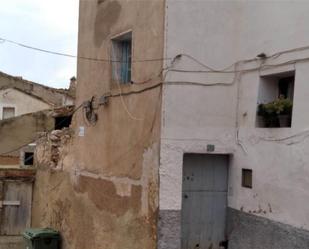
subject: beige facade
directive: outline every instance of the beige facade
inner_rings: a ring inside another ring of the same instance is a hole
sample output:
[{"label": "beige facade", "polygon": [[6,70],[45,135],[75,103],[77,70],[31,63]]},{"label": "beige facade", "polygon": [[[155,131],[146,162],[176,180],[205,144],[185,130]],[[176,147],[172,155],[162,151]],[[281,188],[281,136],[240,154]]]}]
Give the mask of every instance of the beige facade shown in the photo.
[{"label": "beige facade", "polygon": [[4,90],[0,90],[0,119],[4,119],[7,117],[6,114],[6,110],[11,111],[12,113],[12,117],[34,112],[50,109],[52,106],[52,104],[46,102],[38,98],[25,93],[19,90],[13,88],[9,88]]},{"label": "beige facade", "polygon": [[72,105],[74,102],[74,92],[71,92],[65,89],[59,89],[53,88],[23,79],[22,77],[17,77],[0,72],[0,90],[4,90],[9,88],[13,88],[21,91],[32,96],[42,100],[54,106]]},{"label": "beige facade", "polygon": [[[158,204],[159,134],[160,130],[161,94],[161,70],[163,66],[162,60],[148,61],[139,61],[144,59],[161,58],[163,51],[164,1],[102,1],[93,0],[89,1],[80,1],[79,40],[79,56],[99,59],[95,61],[79,59],[78,64],[77,106],[93,98],[98,121],[90,124],[82,111],[77,111],[73,122],[74,136],[65,143],[64,149],[59,149],[63,156],[56,165],[52,166],[40,156],[40,146],[38,150],[38,163],[39,167],[34,195],[33,226],[53,226],[61,231],[66,249],[103,248],[115,249],[124,248],[156,248],[156,227]],[[112,39],[128,32],[132,33],[132,60],[141,62],[132,63],[131,80],[136,83],[119,86],[112,78],[111,52],[112,46]],[[98,106],[99,97],[109,94],[108,105]]]},{"label": "beige facade", "polygon": [[50,109],[56,107],[70,105],[74,105],[76,79],[72,81],[70,89],[58,89],[49,87],[39,84],[25,80],[20,77],[16,77],[0,72],[0,120],[34,112]]},{"label": "beige facade", "polygon": [[33,113],[26,114],[21,116],[9,119],[0,120],[0,132],[1,136],[0,149],[0,167],[3,168],[12,168],[10,167],[19,168],[20,166],[20,150],[22,149],[21,145],[24,145],[24,147],[29,144],[34,143],[38,135],[38,132],[45,132],[54,128],[54,119],[51,115],[51,111],[46,111],[41,111]]},{"label": "beige facade", "polygon": [[[53,129],[55,121],[54,120],[51,109],[61,106],[72,105],[74,102],[75,91],[73,87],[69,90],[51,88],[46,86],[25,80],[20,77],[16,77],[0,72],[0,133],[1,137],[0,148],[0,164],[2,168],[9,168],[13,167],[17,168],[24,165],[22,159],[24,156],[23,149],[28,150],[27,144],[34,142],[38,132],[45,131]],[[32,144],[30,150],[32,151],[36,144]],[[75,85],[73,81],[71,86]],[[13,153],[5,153],[11,151]]]},{"label": "beige facade", "polygon": [[[213,249],[230,241],[230,248],[285,248],[308,248],[308,212],[305,208],[307,201],[308,173],[306,149],[308,132],[308,118],[304,114],[307,106],[308,50],[309,39],[303,24],[307,22],[308,3],[288,3],[257,1],[180,1],[93,0],[80,2],[78,81],[76,106],[86,103],[75,115],[71,133],[55,134],[46,141],[42,141],[38,149],[38,176],[34,196],[33,226],[51,226],[60,230],[63,236],[65,249],[102,248],[139,248],[180,249],[182,236],[183,180],[184,154],[218,154],[229,158],[229,173],[225,214],[230,225]],[[257,105],[267,90],[261,87],[265,82],[292,75],[295,85],[293,114],[291,127],[262,128],[257,125]],[[132,51],[126,50],[132,58],[132,65],[127,65],[125,78],[118,60],[124,61],[118,50],[119,42],[132,43]],[[251,189],[242,185],[243,169],[251,170]],[[60,156],[51,164],[49,158],[53,158],[55,142]],[[198,235],[193,245],[200,245]]]}]

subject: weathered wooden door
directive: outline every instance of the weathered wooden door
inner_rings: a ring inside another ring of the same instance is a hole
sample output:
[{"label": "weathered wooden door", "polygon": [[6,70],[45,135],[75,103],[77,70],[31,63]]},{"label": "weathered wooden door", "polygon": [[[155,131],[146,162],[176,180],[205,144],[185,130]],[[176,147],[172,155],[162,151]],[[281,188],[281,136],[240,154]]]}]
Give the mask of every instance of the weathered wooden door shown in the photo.
[{"label": "weathered wooden door", "polygon": [[0,182],[1,188],[2,186],[0,205],[1,216],[0,225],[0,235],[20,235],[26,228],[30,227],[31,219],[31,213],[32,191],[32,182],[19,180],[5,180]]},{"label": "weathered wooden door", "polygon": [[228,164],[228,156],[222,155],[188,154],[185,154],[184,159],[183,175],[182,220],[182,249],[220,249],[220,243],[225,240],[226,216],[227,198]]}]

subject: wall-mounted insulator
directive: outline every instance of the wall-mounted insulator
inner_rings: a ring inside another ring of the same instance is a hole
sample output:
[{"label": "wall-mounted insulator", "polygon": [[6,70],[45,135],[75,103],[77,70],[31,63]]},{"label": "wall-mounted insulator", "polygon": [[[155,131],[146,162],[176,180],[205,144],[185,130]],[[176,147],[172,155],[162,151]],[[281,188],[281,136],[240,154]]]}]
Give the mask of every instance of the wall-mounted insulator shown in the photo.
[{"label": "wall-mounted insulator", "polygon": [[260,59],[266,59],[267,57],[268,56],[264,53],[261,53],[256,56],[256,57]]},{"label": "wall-mounted insulator", "polygon": [[83,103],[83,107],[86,108],[90,108],[91,106],[91,101],[84,101]]},{"label": "wall-mounted insulator", "polygon": [[83,104],[84,114],[87,121],[88,122],[94,126],[98,119],[97,113],[96,115],[95,110],[93,106],[94,101],[94,97],[91,97],[93,98],[89,101],[85,101]]},{"label": "wall-mounted insulator", "polygon": [[100,106],[103,105],[107,105],[108,103],[108,96],[104,95],[100,97],[98,103]]}]

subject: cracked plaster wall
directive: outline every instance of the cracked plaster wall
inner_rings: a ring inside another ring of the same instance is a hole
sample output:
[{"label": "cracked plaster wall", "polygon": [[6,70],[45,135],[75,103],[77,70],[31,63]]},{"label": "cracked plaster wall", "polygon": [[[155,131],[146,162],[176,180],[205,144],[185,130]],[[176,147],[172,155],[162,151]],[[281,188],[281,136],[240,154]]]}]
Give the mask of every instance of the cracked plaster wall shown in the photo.
[{"label": "cracked plaster wall", "polygon": [[[43,132],[52,129],[54,125],[54,119],[50,115],[52,111],[40,111],[33,113],[27,114],[17,117],[0,121],[0,131],[1,137],[0,150],[0,154],[13,150],[17,148],[21,145],[30,143],[34,141],[37,136],[37,132]],[[15,151],[8,155],[19,156],[19,151]]]},{"label": "cracked plaster wall", "polygon": [[6,107],[14,107],[15,109],[15,116],[19,116],[25,114],[36,112],[44,110],[51,109],[52,105],[45,102],[22,92],[18,90],[11,88],[3,90],[0,90],[0,119],[3,119],[3,108]]},{"label": "cracked plaster wall", "polygon": [[72,103],[74,99],[71,93],[69,95],[69,92],[63,89],[59,89],[48,87],[44,85],[39,84],[23,79],[20,77],[16,77],[0,72],[0,89],[15,88],[38,97],[56,106],[61,106],[64,104],[68,104]]},{"label": "cracked plaster wall", "polygon": [[[139,94],[110,98],[108,105],[97,108],[98,122],[94,125],[87,125],[81,109],[75,113],[72,125],[73,134],[71,139],[65,139],[63,135],[59,136],[67,142],[57,142],[58,161],[50,164],[51,152],[50,141],[42,142],[42,147],[38,146],[37,153],[38,173],[34,193],[33,225],[38,226],[50,226],[60,230],[64,240],[64,249],[105,248],[111,249],[128,248],[156,248],[156,236],[158,200],[158,182],[161,96],[161,88],[156,88]],[[163,1],[103,1],[80,1],[79,39],[79,56],[99,58],[110,58],[111,37],[129,30],[133,31],[133,60],[159,57],[163,52]],[[111,80],[111,72],[110,63],[79,60],[77,81],[76,106],[95,95],[95,101],[107,92],[120,93],[118,88]],[[162,67],[162,60],[150,63],[133,63],[132,80],[140,82],[158,75]],[[121,87],[123,92],[135,91],[150,85],[146,84],[134,84]],[[79,127],[84,127],[84,134],[79,136]],[[150,84],[158,82],[162,77],[156,77]]]},{"label": "cracked plaster wall", "polygon": [[[180,217],[174,219],[174,214],[181,211],[182,169],[183,153],[207,153],[207,144],[215,145],[215,153],[230,154],[228,204],[231,208],[293,226],[294,228],[309,230],[309,217],[306,209],[308,197],[309,169],[306,163],[309,159],[307,151],[308,139],[309,117],[305,115],[308,104],[309,88],[308,60],[304,59],[289,65],[235,74],[222,74],[169,72],[165,81],[180,82],[195,82],[206,85],[221,82],[227,85],[202,86],[198,85],[182,84],[165,85],[163,91],[160,166],[160,212],[164,218],[169,210],[172,215],[170,220],[175,224],[168,224],[173,241],[178,243],[180,239]],[[208,66],[204,66],[186,56],[177,59],[173,69],[209,71],[209,67],[218,69],[224,68],[241,59],[254,59],[228,68],[239,70],[259,67],[262,62],[254,58],[258,54],[263,52],[269,55],[282,51],[309,45],[309,37],[303,24],[309,21],[306,14],[309,9],[309,4],[305,2],[255,1],[240,2],[236,1],[223,2],[219,1],[196,1],[192,2],[169,0],[166,2],[165,31],[165,57],[173,57],[180,53],[188,54]],[[292,128],[264,129],[255,127],[260,74],[272,74],[286,71],[296,70]],[[276,64],[309,57],[308,48],[300,51],[293,51],[265,61],[264,64]],[[241,188],[241,168],[253,169],[253,189]],[[164,244],[161,240],[162,248],[170,248]]]}]

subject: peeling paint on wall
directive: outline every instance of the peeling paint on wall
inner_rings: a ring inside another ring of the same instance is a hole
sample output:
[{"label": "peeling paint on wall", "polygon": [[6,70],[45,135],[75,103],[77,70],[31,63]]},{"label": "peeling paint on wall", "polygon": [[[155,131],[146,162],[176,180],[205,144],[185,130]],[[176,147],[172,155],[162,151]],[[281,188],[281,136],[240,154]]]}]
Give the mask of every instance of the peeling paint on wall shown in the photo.
[{"label": "peeling paint on wall", "polygon": [[[81,176],[79,179],[78,184],[75,188],[76,191],[82,193],[87,193],[90,199],[96,206],[100,210],[104,210],[110,213],[114,214],[118,216],[124,215],[126,211],[130,209],[137,213],[140,209],[141,191],[141,186],[132,186],[132,195],[129,197],[124,197],[117,195],[116,188],[113,182],[100,179],[94,179]],[[99,195],[98,190],[102,189],[102,191]]]}]

